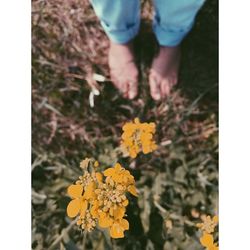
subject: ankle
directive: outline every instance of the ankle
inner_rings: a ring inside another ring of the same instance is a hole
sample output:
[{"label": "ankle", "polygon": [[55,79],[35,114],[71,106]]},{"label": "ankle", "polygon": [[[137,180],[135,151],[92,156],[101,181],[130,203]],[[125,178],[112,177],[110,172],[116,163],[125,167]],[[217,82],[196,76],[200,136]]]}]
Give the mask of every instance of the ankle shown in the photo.
[{"label": "ankle", "polygon": [[128,43],[121,44],[112,42],[111,40],[110,42],[110,49],[124,49],[122,50],[126,49],[133,50],[133,41],[129,41]]},{"label": "ankle", "polygon": [[178,46],[168,47],[170,46],[161,46],[159,47],[159,51],[158,53],[163,55],[167,55],[175,53],[179,53],[180,49],[180,48],[179,44]]},{"label": "ankle", "polygon": [[124,44],[119,44],[111,42],[110,41],[109,56],[109,65],[113,67],[117,66],[117,64],[119,65],[128,63],[129,62],[134,61],[134,54],[133,47],[133,43],[131,40],[131,42]]}]

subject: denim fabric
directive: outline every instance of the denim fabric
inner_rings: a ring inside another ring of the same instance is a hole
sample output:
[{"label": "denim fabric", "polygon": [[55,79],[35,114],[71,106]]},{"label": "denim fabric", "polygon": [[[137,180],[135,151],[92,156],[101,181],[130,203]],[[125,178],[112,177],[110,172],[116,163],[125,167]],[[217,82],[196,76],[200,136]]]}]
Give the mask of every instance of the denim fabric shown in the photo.
[{"label": "denim fabric", "polygon": [[[197,13],[203,4],[205,0],[154,0],[154,8],[155,10],[153,24],[153,30],[160,45],[167,46],[175,46],[179,44],[192,27]],[[123,44],[126,43],[135,37],[139,31],[140,21],[140,0],[90,0],[96,13],[100,20],[105,32],[112,42]]]}]

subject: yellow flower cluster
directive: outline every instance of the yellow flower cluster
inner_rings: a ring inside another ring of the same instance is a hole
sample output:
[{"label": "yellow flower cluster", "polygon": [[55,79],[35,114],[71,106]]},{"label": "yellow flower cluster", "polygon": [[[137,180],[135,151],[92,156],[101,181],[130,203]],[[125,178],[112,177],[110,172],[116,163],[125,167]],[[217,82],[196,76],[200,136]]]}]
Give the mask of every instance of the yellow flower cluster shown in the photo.
[{"label": "yellow flower cluster", "polygon": [[202,246],[206,247],[207,250],[219,250],[218,243],[216,243],[215,244],[213,235],[210,233],[213,233],[215,228],[218,224],[218,216],[214,216],[211,220],[211,218],[212,217],[203,215],[201,218],[203,222],[201,223],[197,223],[196,225],[201,231],[202,229],[202,236],[200,239]]},{"label": "yellow flower cluster", "polygon": [[75,184],[68,187],[68,194],[72,199],[67,207],[67,215],[72,218],[78,216],[77,224],[80,228],[89,232],[95,228],[98,223],[101,228],[108,228],[112,238],[124,238],[124,231],[129,229],[129,223],[125,218],[126,207],[129,202],[125,194],[129,191],[132,195],[137,196],[134,177],[130,173],[129,171],[124,168],[117,162],[114,167],[109,168],[102,172],[95,171],[99,164],[100,163],[87,158],[81,162],[80,167],[84,170],[83,175],[79,177]]},{"label": "yellow flower cluster", "polygon": [[122,128],[123,132],[122,137],[122,142],[121,144],[122,148],[126,150],[132,158],[136,158],[136,157],[139,152],[143,152],[145,154],[149,153],[153,151],[158,147],[153,139],[153,136],[155,132],[155,123],[141,123],[139,119],[135,117],[134,122],[132,122],[126,123]]}]

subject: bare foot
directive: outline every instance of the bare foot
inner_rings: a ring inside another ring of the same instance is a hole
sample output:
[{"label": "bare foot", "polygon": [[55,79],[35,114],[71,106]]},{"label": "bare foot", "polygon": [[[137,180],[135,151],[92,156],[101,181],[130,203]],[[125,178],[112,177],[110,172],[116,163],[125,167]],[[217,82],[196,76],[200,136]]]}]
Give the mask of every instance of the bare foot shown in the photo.
[{"label": "bare foot", "polygon": [[134,56],[132,43],[124,44],[117,44],[110,42],[109,59],[109,63],[111,79],[116,87],[118,88],[125,98],[132,99],[136,97],[138,93],[138,70],[134,60],[135,60]]},{"label": "bare foot", "polygon": [[161,46],[158,55],[155,56],[152,63],[149,76],[150,91],[151,95],[154,100],[159,100],[164,98],[168,96],[172,87],[177,84],[178,78],[178,74],[180,59],[180,50],[179,46],[175,47],[169,47]]}]

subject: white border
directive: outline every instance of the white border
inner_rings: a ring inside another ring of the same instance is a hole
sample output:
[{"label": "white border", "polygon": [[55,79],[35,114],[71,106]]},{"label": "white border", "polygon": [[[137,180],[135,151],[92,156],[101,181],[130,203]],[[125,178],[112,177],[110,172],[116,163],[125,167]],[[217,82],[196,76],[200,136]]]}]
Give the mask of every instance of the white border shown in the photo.
[{"label": "white border", "polygon": [[[1,223],[1,249],[30,249],[31,243],[31,205],[30,159],[31,149],[31,82],[30,78],[31,66],[30,56],[31,48],[31,1],[2,1],[0,8],[0,91],[0,112],[1,172],[0,191],[1,203],[0,207]],[[249,243],[250,207],[249,203],[250,179],[249,171],[250,167],[250,88],[250,61],[249,3],[241,1],[226,1],[220,0],[220,50],[220,79],[219,83],[220,101],[220,187],[220,208],[219,212],[220,222],[220,250],[249,249]]]},{"label": "white border", "polygon": [[250,44],[250,30],[249,25],[250,21],[249,6],[249,2],[245,1],[220,1],[219,35],[220,47],[219,45],[220,57],[219,69],[220,74],[219,83],[219,91],[220,95],[219,100],[219,116],[220,134],[219,139],[220,151],[220,171],[219,184],[220,207],[219,211],[220,225],[220,250],[249,249],[250,203],[249,205],[250,177],[249,171],[250,167],[250,75],[250,52],[249,48]]},{"label": "white border", "polygon": [[0,119],[1,167],[0,194],[1,202],[0,206],[1,226],[1,249],[31,249],[31,162],[30,158],[31,152],[31,57],[31,1],[15,1],[2,1],[0,5],[0,73]]}]

